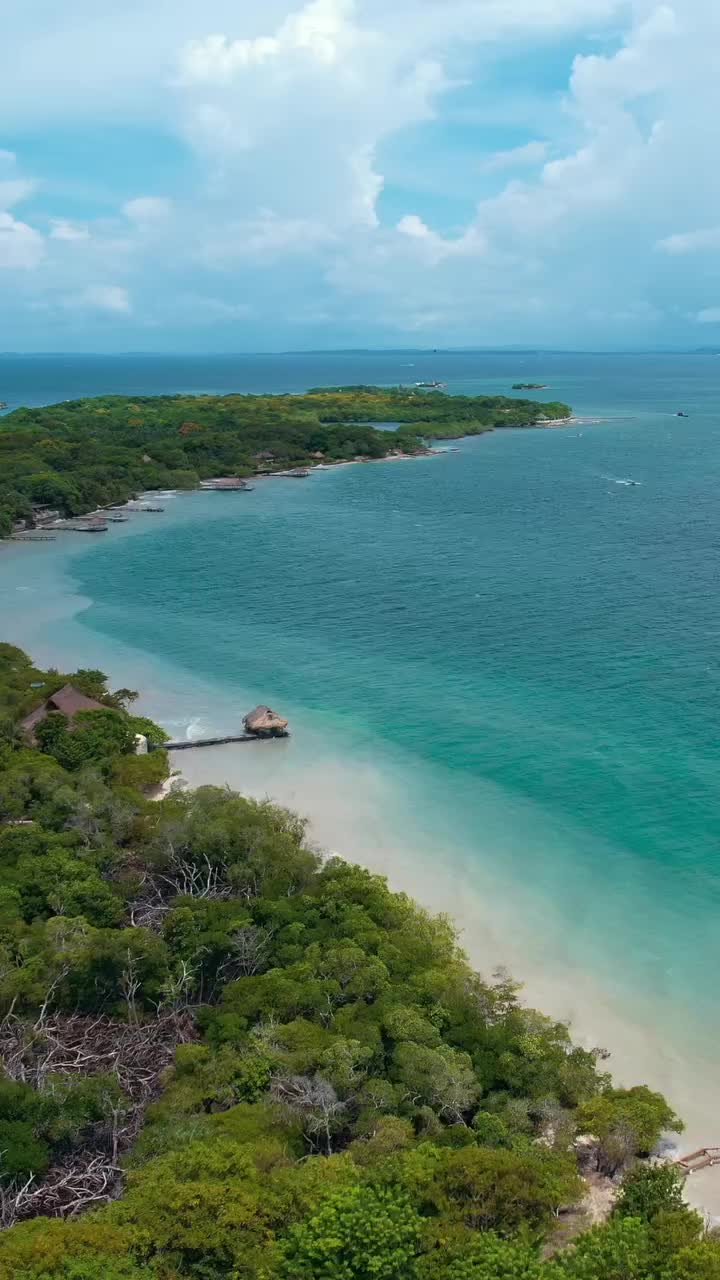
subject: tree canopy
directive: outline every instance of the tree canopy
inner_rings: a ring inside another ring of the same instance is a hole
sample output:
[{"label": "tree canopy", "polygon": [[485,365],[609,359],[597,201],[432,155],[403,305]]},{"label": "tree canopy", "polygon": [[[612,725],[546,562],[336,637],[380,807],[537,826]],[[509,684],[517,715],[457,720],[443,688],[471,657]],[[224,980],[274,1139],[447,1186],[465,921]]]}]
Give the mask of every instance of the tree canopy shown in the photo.
[{"label": "tree canopy", "polygon": [[[273,471],[305,464],[382,458],[395,451],[417,452],[426,439],[474,434],[500,426],[528,426],[544,418],[569,416],[569,407],[560,403],[542,404],[521,398],[448,396],[418,388],[349,387],[315,390],[305,395],[252,395],[127,397],[113,396],[64,402],[46,407],[18,409],[0,419],[0,537],[9,535],[16,521],[32,519],[33,507],[47,507],[72,517],[151,489],[196,487],[201,479],[217,475],[250,476],[260,469]],[[378,422],[391,429],[376,429]]]},{"label": "tree canopy", "polygon": [[[215,786],[149,801],[141,780],[125,773],[133,691],[109,692],[102,672],[41,672],[20,650],[0,645],[0,705],[5,723],[0,755],[0,1228],[0,1280],[425,1280],[683,1280],[720,1275],[720,1245],[684,1204],[676,1171],[644,1161],[664,1130],[681,1127],[667,1101],[644,1086],[615,1089],[599,1054],[575,1046],[566,1027],[525,1007],[506,973],[487,978],[472,971],[448,920],[431,915],[375,874],[314,850],[299,817]],[[104,703],[72,730],[60,717],[33,747],[17,729],[29,706],[69,678]],[[611,1155],[619,1196],[610,1220],[583,1232],[584,1173],[601,1176]]]}]

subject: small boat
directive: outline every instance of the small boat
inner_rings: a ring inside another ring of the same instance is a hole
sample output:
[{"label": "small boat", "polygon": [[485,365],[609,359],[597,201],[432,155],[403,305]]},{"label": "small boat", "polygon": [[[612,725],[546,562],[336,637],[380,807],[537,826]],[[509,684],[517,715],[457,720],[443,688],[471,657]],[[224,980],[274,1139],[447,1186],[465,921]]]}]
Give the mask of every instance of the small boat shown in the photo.
[{"label": "small boat", "polygon": [[438,389],[445,388],[448,384],[435,380],[431,381],[420,381],[415,383],[416,388],[427,389]]},{"label": "small boat", "polygon": [[688,418],[689,414],[683,411],[678,411],[675,416],[676,416],[680,418]]}]

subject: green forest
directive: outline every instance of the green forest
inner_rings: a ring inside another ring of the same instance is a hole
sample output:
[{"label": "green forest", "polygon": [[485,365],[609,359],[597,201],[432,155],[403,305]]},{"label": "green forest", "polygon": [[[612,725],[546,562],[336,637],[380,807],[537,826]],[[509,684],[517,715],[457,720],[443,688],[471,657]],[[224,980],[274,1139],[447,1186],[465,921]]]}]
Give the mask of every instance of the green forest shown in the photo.
[{"label": "green forest", "polygon": [[[487,978],[472,971],[449,920],[430,915],[375,874],[314,849],[300,817],[215,786],[150,798],[169,769],[162,730],[134,712],[134,690],[110,691],[102,671],[41,671],[18,649],[4,643],[0,655],[0,1280],[720,1280],[720,1244],[684,1203],[677,1169],[648,1159],[662,1134],[683,1129],[667,1100],[645,1086],[614,1087],[603,1052],[574,1047],[567,1027],[522,1005],[518,988],[504,972]],[[34,746],[20,725],[25,716],[68,681],[102,705],[68,719],[54,711],[38,726]],[[613,1194],[614,1206],[595,1226],[585,1206],[590,1187]],[[138,731],[157,746],[147,757],[132,754]]]},{"label": "green forest", "polygon": [[[363,386],[314,390],[305,395],[109,397],[71,401],[40,408],[21,408],[0,418],[0,537],[7,537],[20,520],[32,525],[34,507],[51,507],[64,516],[77,516],[145,490],[196,487],[200,480],[219,475],[246,477],[262,470],[278,470],[299,465],[382,458],[393,452],[421,452],[426,440],[476,434],[493,428],[530,426],[540,418],[569,417],[570,409],[561,403],[541,404],[520,398],[451,396],[415,389],[385,389]],[[372,423],[397,424],[393,430],[378,430]]]}]

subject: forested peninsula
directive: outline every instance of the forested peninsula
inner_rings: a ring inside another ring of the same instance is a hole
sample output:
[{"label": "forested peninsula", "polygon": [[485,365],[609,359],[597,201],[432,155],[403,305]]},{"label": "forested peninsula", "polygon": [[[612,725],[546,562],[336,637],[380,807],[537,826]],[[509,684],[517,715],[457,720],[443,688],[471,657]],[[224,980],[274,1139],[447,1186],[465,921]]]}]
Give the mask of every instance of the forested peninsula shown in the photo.
[{"label": "forested peninsula", "polygon": [[[303,395],[260,395],[129,397],[113,396],[64,402],[46,407],[17,409],[0,419],[0,537],[7,537],[16,527],[33,525],[35,512],[50,509],[62,516],[78,516],[150,489],[195,489],[201,480],[220,475],[243,478],[293,467],[379,459],[393,455],[422,453],[428,440],[477,434],[499,427],[525,427],[570,416],[569,406],[559,403],[542,404],[522,398],[450,396],[417,388],[389,389],[361,386],[313,390]],[[377,430],[378,422],[395,429]]]},{"label": "forested peninsula", "polygon": [[[315,851],[299,817],[214,786],[151,800],[151,789],[168,771],[162,730],[133,712],[134,690],[109,691],[102,671],[40,671],[21,650],[4,643],[0,658],[0,1280],[718,1280],[720,1244],[683,1202],[676,1168],[647,1160],[663,1132],[683,1127],[666,1100],[646,1087],[615,1088],[602,1055],[573,1045],[567,1027],[525,1007],[507,975],[485,978],[471,970],[448,920],[431,916],[375,874]],[[583,1209],[591,1185],[614,1208],[600,1225]],[[150,755],[135,755],[138,734],[158,745]]]}]

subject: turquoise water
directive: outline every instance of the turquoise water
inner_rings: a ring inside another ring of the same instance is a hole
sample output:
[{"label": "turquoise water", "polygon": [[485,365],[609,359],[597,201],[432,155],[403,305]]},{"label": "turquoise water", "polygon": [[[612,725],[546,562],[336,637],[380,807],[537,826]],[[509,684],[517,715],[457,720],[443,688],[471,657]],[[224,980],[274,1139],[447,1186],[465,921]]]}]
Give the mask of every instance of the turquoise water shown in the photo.
[{"label": "turquoise water", "polygon": [[[711,357],[385,355],[266,358],[234,367],[239,386],[272,389],[325,383],[445,378],[456,391],[504,390],[517,378],[549,382],[548,396],[570,399],[577,413],[610,420],[556,431],[502,432],[468,441],[437,458],[334,469],[297,481],[261,481],[252,494],[168,496],[165,512],[113,530],[101,543],[18,549],[0,560],[0,592],[9,636],[51,649],[80,651],[123,676],[138,670],[149,704],[178,733],[232,729],[251,695],[290,711],[295,734],[277,755],[187,753],[180,762],[194,781],[208,774],[308,803],[312,813],[336,806],[329,837],[375,865],[398,854],[397,878],[433,905],[448,906],[465,920],[471,950],[478,931],[495,928],[487,957],[526,966],[531,985],[543,968],[565,982],[563,998],[582,1025],[586,978],[604,992],[612,1013],[627,1013],[652,1036],[650,1057],[664,1052],[680,1087],[686,1045],[710,1059],[718,1044],[720,733],[719,596],[720,364]],[[156,383],[171,374],[142,360],[135,384],[126,368],[116,374],[113,389],[181,389]],[[211,363],[187,369],[180,385],[227,389]],[[360,794],[372,773],[379,789],[369,807]],[[74,370],[75,394],[98,387]],[[57,394],[57,371],[43,372]]]}]

